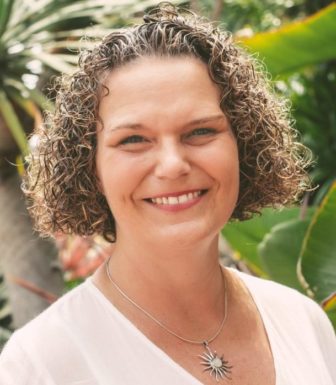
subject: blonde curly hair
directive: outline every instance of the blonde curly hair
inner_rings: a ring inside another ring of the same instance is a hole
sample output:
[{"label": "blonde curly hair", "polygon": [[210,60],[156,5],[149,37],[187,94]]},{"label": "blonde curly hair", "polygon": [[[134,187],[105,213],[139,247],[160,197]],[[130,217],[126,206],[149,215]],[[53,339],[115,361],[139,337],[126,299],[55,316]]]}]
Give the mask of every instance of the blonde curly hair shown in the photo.
[{"label": "blonde curly hair", "polygon": [[142,24],[115,31],[107,36],[94,48],[80,54],[78,71],[69,76],[63,76],[56,85],[57,94],[55,112],[47,116],[45,123],[36,133],[39,139],[38,148],[31,154],[23,185],[23,189],[29,200],[29,210],[35,221],[36,228],[44,235],[51,235],[56,232],[90,235],[94,233],[101,234],[112,243],[116,239],[115,222],[104,195],[99,191],[95,167],[96,145],[96,129],[99,118],[98,111],[104,76],[115,68],[142,56],[192,56],[200,59],[206,64],[209,74],[221,91],[221,108],[228,118],[237,139],[240,165],[240,188],[238,201],[232,217],[241,220],[247,219],[267,206],[279,207],[296,201],[309,185],[309,178],[305,170],[310,163],[310,151],[296,141],[297,133],[292,126],[286,101],[277,97],[270,87],[262,67],[240,48],[233,43],[231,35],[190,11],[176,7],[164,2],[144,16]]}]

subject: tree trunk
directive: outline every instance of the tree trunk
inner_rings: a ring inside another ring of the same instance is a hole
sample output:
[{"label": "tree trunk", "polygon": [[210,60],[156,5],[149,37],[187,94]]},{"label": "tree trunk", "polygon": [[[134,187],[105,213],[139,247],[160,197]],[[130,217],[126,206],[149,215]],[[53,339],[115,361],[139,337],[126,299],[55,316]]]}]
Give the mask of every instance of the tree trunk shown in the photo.
[{"label": "tree trunk", "polygon": [[[36,316],[51,303],[35,292],[24,287],[24,281],[57,297],[61,295],[64,286],[57,258],[57,251],[53,242],[39,238],[37,234],[33,232],[31,220],[25,206],[24,198],[20,188],[20,178],[16,173],[0,181],[0,261],[8,290],[8,294],[14,322],[14,328],[20,327]],[[21,284],[16,283],[19,278]]]}]

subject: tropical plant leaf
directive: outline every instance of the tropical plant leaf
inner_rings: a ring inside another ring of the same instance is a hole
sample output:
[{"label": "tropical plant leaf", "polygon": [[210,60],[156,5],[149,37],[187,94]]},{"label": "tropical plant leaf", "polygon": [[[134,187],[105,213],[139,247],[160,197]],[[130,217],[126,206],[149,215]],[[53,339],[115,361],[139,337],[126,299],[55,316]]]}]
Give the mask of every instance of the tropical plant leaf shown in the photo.
[{"label": "tropical plant leaf", "polygon": [[[26,51],[25,54],[29,55],[28,56],[37,58],[44,64],[48,67],[51,68],[56,71],[62,73],[71,73],[74,69],[74,65],[69,63],[68,61],[69,59],[74,62],[74,63],[78,61],[77,60],[73,55],[66,55],[53,54],[45,52],[37,52],[39,53],[30,52]],[[69,58],[72,56],[72,60]]]},{"label": "tropical plant leaf", "polygon": [[6,30],[7,25],[10,18],[11,12],[13,6],[14,0],[0,0],[0,38]]},{"label": "tropical plant leaf", "polygon": [[312,208],[307,211],[306,219],[295,219],[281,223],[273,227],[258,246],[258,251],[267,274],[274,280],[288,286],[304,292],[304,288],[299,281],[296,273],[298,260],[299,258],[303,240],[311,219],[313,212]]},{"label": "tropical plant leaf", "polygon": [[335,227],[336,219],[336,181],[326,196],[321,205],[316,212],[305,235],[298,266],[299,278],[302,283],[314,293],[316,300],[320,302],[326,299],[332,293],[336,291],[336,231]]},{"label": "tropical plant leaf", "polygon": [[36,88],[37,89],[29,90],[29,96],[42,110],[47,111],[54,111],[55,106],[54,105],[52,101],[48,99],[45,95]]},{"label": "tropical plant leaf", "polygon": [[260,59],[265,62],[268,70],[273,74],[282,74],[291,72],[305,66],[314,64],[336,58],[336,30],[335,26],[336,14],[336,4],[335,2],[314,15],[303,20],[289,24],[276,30],[256,34],[250,38],[239,39],[252,53],[258,53]]},{"label": "tropical plant leaf", "polygon": [[0,112],[6,123],[10,129],[15,140],[22,153],[22,154],[26,155],[28,152],[28,144],[24,130],[19,120],[11,103],[4,92],[0,90]]},{"label": "tropical plant leaf", "polygon": [[[15,79],[11,78],[7,78],[5,81],[6,89],[7,94],[16,102],[21,105],[25,105],[29,98],[30,99],[43,110],[53,111],[54,107],[53,103],[40,91],[36,88],[32,90],[27,88],[23,83]],[[24,109],[28,112],[26,108]],[[32,114],[28,114],[32,116]]]},{"label": "tropical plant leaf", "polygon": [[336,310],[332,310],[330,311],[326,311],[326,313],[330,320],[336,332]]},{"label": "tropical plant leaf", "polygon": [[40,110],[34,102],[32,98],[23,98],[23,97],[19,95],[9,91],[8,94],[11,99],[18,105],[32,118],[37,121],[41,122],[42,120],[42,115]]},{"label": "tropical plant leaf", "polygon": [[12,317],[11,310],[10,306],[8,302],[8,296],[7,289],[4,283],[4,279],[2,275],[0,275],[0,353],[3,346],[7,341],[12,333]]},{"label": "tropical plant leaf", "polygon": [[38,0],[34,2],[31,2],[27,8],[25,13],[20,12],[16,7],[12,20],[10,20],[10,27],[3,37],[4,41],[8,41],[16,38],[19,42],[24,42],[32,36],[42,30],[49,30],[53,28],[56,23],[64,23],[64,21],[77,19],[88,16],[92,19],[95,11],[102,10],[107,6],[101,1],[89,1],[65,2],[58,1],[56,4],[53,0]]},{"label": "tropical plant leaf", "polygon": [[224,237],[235,251],[248,265],[255,272],[263,276],[267,276],[264,264],[258,252],[258,246],[266,234],[270,232],[273,226],[282,222],[298,218],[300,213],[300,208],[294,207],[277,211],[273,209],[264,209],[261,216],[256,215],[251,220],[240,222],[229,222],[222,230],[222,234]]},{"label": "tropical plant leaf", "polygon": [[336,311],[336,292],[333,292],[331,295],[322,301],[322,305],[325,311]]},{"label": "tropical plant leaf", "polygon": [[[34,116],[34,106],[38,106],[42,109],[53,109],[51,105],[37,88],[43,89],[47,82],[46,78],[56,73],[72,73],[78,61],[77,53],[83,49],[91,48],[97,39],[111,32],[114,25],[108,21],[108,17],[121,13],[129,19],[134,19],[136,11],[142,11],[147,7],[156,3],[154,0],[86,0],[71,1],[67,0],[37,0],[24,2],[17,0],[0,0],[0,59],[1,63],[0,82],[0,89],[3,93],[2,98],[5,104],[1,106],[0,113],[8,128],[22,151],[26,147],[24,133],[32,130],[31,124],[23,126],[19,119],[26,118],[26,114]],[[32,99],[32,103],[28,102],[28,98]]]}]

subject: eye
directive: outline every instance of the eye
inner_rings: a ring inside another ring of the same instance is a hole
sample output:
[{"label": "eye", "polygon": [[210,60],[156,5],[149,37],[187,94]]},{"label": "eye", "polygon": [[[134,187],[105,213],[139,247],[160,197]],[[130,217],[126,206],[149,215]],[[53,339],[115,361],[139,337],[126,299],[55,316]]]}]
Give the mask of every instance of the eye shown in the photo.
[{"label": "eye", "polygon": [[211,128],[198,128],[193,130],[186,136],[189,137],[206,136],[215,134],[217,131],[215,129]]},{"label": "eye", "polygon": [[147,140],[143,137],[139,135],[134,135],[127,137],[122,140],[121,140],[119,144],[123,145],[130,144],[141,143],[146,141]]}]

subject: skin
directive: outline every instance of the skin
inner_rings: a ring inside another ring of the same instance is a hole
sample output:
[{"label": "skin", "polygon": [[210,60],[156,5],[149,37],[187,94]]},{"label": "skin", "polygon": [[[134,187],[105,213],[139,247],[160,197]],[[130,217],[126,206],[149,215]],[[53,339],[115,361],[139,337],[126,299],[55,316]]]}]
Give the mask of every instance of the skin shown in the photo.
[{"label": "skin", "polygon": [[[159,288],[160,301],[164,291],[167,297],[175,297],[183,289],[187,297],[184,302],[190,303],[190,298],[195,297],[195,287],[199,286],[200,295],[216,299],[222,285],[218,262],[218,232],[230,217],[237,200],[239,184],[238,152],[235,138],[228,122],[220,107],[220,91],[210,78],[205,65],[194,58],[141,58],[112,72],[105,81],[110,93],[101,100],[99,113],[104,126],[98,128],[97,171],[103,191],[115,218],[117,229],[117,240],[111,268],[116,276],[138,277],[133,282],[139,281],[139,273],[144,286]],[[193,206],[188,209],[170,212],[156,207],[145,200],[150,197],[206,188],[208,192]],[[216,116],[216,120],[190,125],[192,121]],[[138,135],[137,143],[129,143],[133,135]],[[141,125],[141,128],[128,128],[131,125]],[[201,128],[205,128],[209,131],[201,135]],[[128,288],[132,292],[137,292],[138,288]],[[181,307],[185,307],[181,297]]]},{"label": "skin", "polygon": [[[209,77],[206,66],[199,60],[190,57],[168,58],[144,57],[131,62],[111,72],[104,81],[110,92],[101,99],[99,113],[102,123],[97,130],[97,174],[100,181],[99,188],[105,195],[116,222],[117,239],[109,267],[113,278],[132,299],[179,334],[195,340],[204,339],[215,332],[222,319],[224,310],[224,297],[223,280],[218,261],[218,233],[229,219],[236,205],[239,189],[239,165],[237,144],[229,122],[220,107],[220,90]],[[199,346],[186,344],[169,335],[126,301],[114,290],[102,266],[93,277],[95,283],[110,301],[153,341],[190,372],[198,376],[204,384],[212,383],[208,374],[199,374],[199,363],[185,359],[201,353]],[[256,329],[256,334],[265,334],[256,310],[246,290],[225,272],[227,283],[230,288],[229,302],[245,301],[244,310],[247,314],[238,314],[232,304],[228,321],[232,332],[236,333],[242,319],[246,322],[251,319],[251,330]],[[151,203],[150,197],[178,195],[200,190],[206,193],[188,203],[172,206]],[[234,345],[230,351],[236,351],[236,384],[239,384],[239,360],[246,361]],[[223,337],[228,345],[228,335],[223,332]],[[246,323],[240,336],[246,335]],[[264,337],[262,345],[268,347]]]}]

